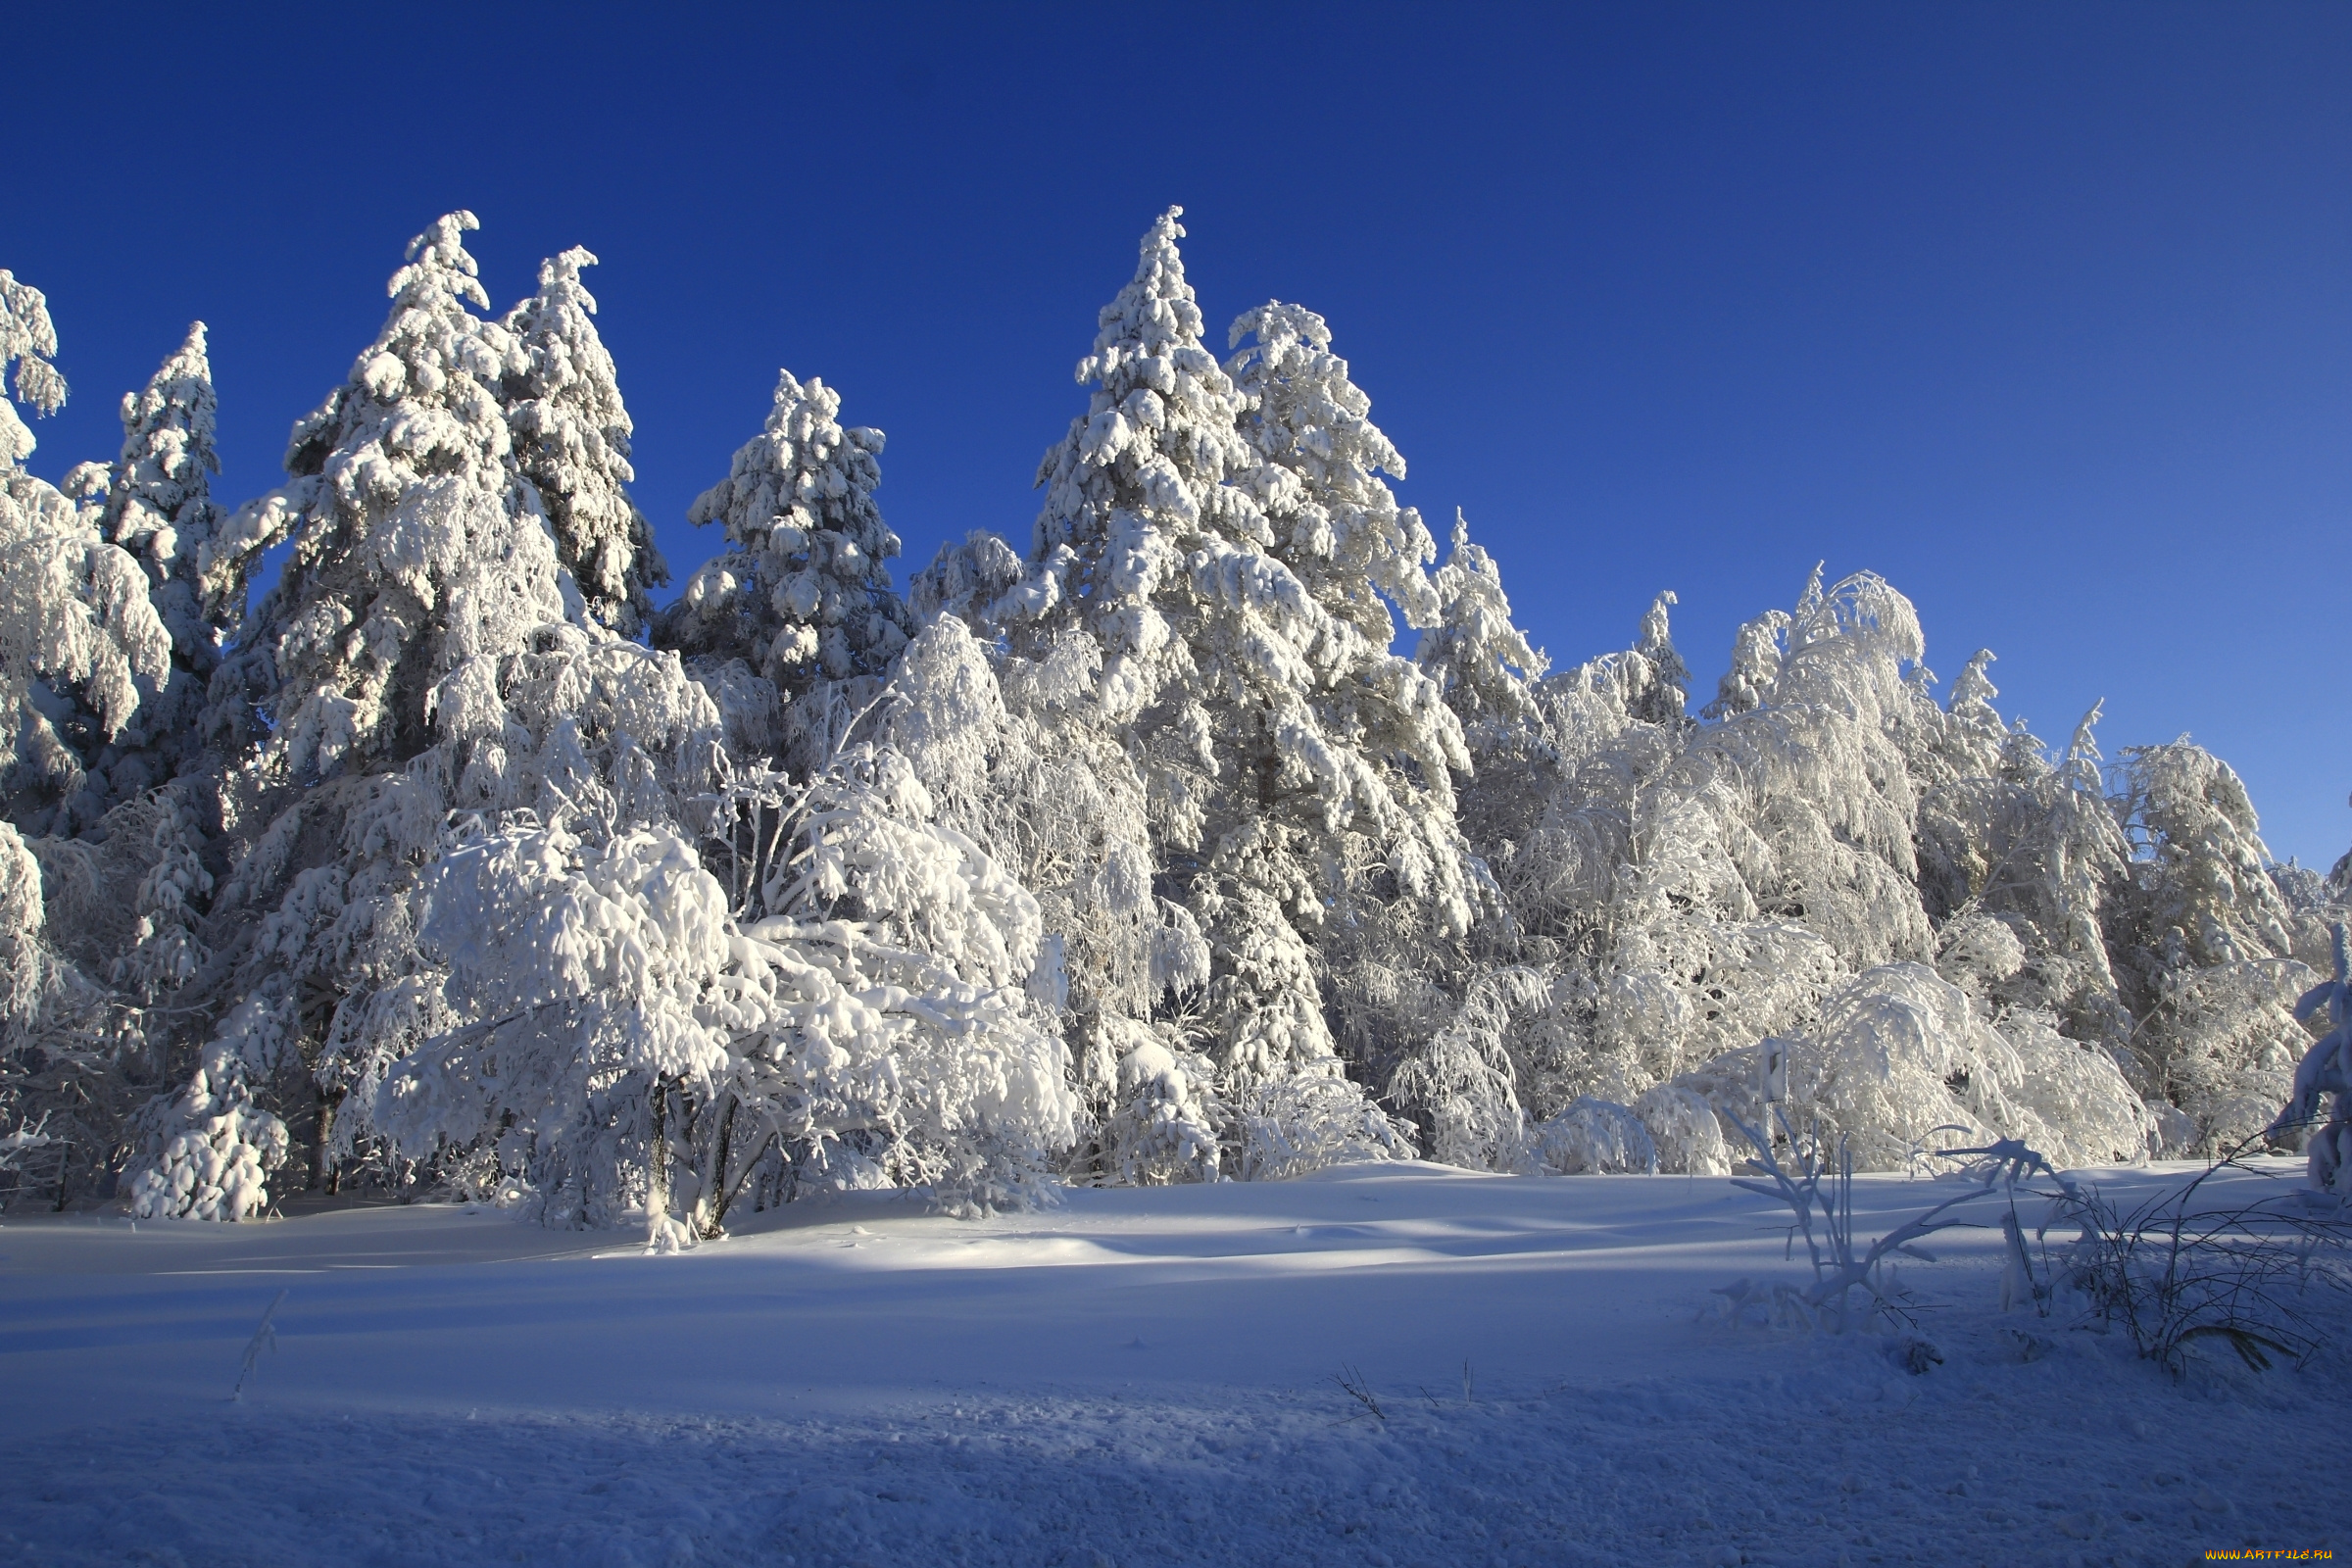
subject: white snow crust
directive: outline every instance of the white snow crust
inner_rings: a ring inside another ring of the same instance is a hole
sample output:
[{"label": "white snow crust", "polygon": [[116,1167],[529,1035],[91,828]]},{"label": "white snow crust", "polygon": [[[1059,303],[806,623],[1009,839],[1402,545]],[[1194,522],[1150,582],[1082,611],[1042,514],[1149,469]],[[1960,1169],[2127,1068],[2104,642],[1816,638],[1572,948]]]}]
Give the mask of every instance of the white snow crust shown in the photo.
[{"label": "white snow crust", "polygon": [[[451,1205],[327,1209],[235,1227],[80,1215],[7,1222],[0,1243],[0,1563],[1073,1564],[2171,1563],[2209,1546],[2352,1546],[2337,1491],[2311,1483],[2309,1434],[2332,1429],[2351,1392],[2342,1359],[2258,1377],[2210,1359],[2177,1382],[2119,1344],[1998,1310],[1998,1229],[1940,1236],[1936,1261],[1902,1265],[1942,1364],[1909,1376],[1882,1339],[1724,1326],[1712,1291],[1737,1277],[1794,1278],[1771,1205],[1716,1177],[1506,1178],[1396,1161],[1341,1167],[1293,1182],[1072,1191],[1052,1210],[950,1220],[902,1192],[849,1192],[741,1218],[734,1235],[673,1256]],[[1951,1194],[1948,1184],[1865,1175],[1855,1182],[1858,1228],[1871,1235]],[[2284,1159],[2218,1177],[2217,1204],[2298,1179]],[[2118,1199],[2141,1200],[2192,1166],[2097,1172]],[[231,1403],[241,1353],[277,1292],[276,1340]],[[1344,1375],[1369,1391],[1383,1419],[1338,1386]]]}]

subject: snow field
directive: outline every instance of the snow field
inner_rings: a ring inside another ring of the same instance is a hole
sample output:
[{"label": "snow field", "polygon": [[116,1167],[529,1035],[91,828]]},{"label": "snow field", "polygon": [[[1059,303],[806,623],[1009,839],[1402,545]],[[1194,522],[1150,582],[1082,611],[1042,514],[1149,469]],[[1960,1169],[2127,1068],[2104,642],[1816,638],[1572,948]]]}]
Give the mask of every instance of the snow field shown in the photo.
[{"label": "snow field", "polygon": [[[738,1235],[679,1257],[646,1257],[609,1234],[550,1231],[454,1207],[358,1208],[237,1227],[64,1217],[0,1230],[0,1562],[811,1564],[1477,1563],[2190,1563],[2209,1545],[2347,1545],[2302,1441],[2347,1394],[2343,1361],[2259,1377],[2208,1360],[2178,1384],[2107,1340],[1997,1312],[1997,1231],[1960,1233],[1903,1271],[1943,1363],[1919,1377],[1898,1370],[1882,1336],[1830,1339],[1702,1321],[1733,1278],[1794,1279],[1771,1206],[1716,1178],[1496,1179],[1427,1165],[1350,1166],[1293,1183],[1071,1192],[1058,1209],[962,1222],[923,1214],[901,1194],[867,1193],[743,1218]],[[1946,1184],[1861,1178],[1855,1197],[1868,1235],[1948,1194]],[[279,1289],[278,1337],[238,1403],[226,1400],[245,1341]],[[2101,1173],[2110,1190],[2142,1195],[2180,1169]],[[1338,1386],[1344,1374],[1368,1390],[1380,1416]]]}]

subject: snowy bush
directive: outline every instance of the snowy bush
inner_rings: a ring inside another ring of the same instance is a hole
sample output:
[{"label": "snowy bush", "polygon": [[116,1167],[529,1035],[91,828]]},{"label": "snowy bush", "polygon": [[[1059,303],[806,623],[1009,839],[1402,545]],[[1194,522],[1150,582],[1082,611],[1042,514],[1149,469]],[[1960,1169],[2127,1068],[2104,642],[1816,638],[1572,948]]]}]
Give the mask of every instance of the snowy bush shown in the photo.
[{"label": "snowy bush", "polygon": [[172,1108],[172,1126],[152,1165],[138,1173],[131,1186],[130,1208],[134,1216],[234,1221],[256,1216],[269,1204],[268,1178],[286,1155],[286,1130],[280,1119],[254,1104],[240,1072],[207,1068],[182,1092]]},{"label": "snowy bush", "polygon": [[968,837],[936,819],[936,805],[906,759],[893,749],[861,743],[845,751],[805,786],[768,785],[742,800],[779,822],[744,934],[767,974],[736,1037],[749,1065],[741,1097],[757,1104],[788,1153],[822,1155],[835,1144],[878,1164],[894,1182],[927,1186],[952,1209],[1026,1202],[1052,1156],[1073,1142],[1078,1104],[1068,1086],[1068,1054],[1030,979],[1049,956],[1035,899]]},{"label": "snowy bush", "polygon": [[[1877,1322],[1898,1329],[1913,1326],[1916,1314],[1892,1276],[1892,1264],[1902,1255],[1934,1260],[1918,1243],[1939,1231],[1977,1222],[1953,1211],[2000,1187],[2012,1213],[2007,1235],[2023,1249],[2013,1215],[2020,1183],[2033,1175],[2055,1176],[2039,1153],[2011,1139],[1981,1147],[1937,1151],[1938,1155],[1971,1160],[1971,1182],[1883,1237],[1864,1243],[1853,1229],[1852,1180],[1856,1167],[1844,1139],[1832,1146],[1815,1137],[1800,1137],[1784,1116],[1771,1131],[1740,1120],[1734,1123],[1752,1152],[1756,1177],[1736,1179],[1734,1185],[1784,1203],[1790,1213],[1790,1246],[1802,1239],[1814,1278],[1807,1288],[1777,1287],[1767,1296],[1744,1279],[1720,1292],[1736,1321],[1754,1303],[1782,1322],[1839,1334]],[[1903,1347],[1908,1371],[1923,1373],[1941,1357],[1923,1341]]]},{"label": "snowy bush", "polygon": [[1145,1025],[1125,1024],[1135,1043],[1118,1057],[1116,1106],[1102,1135],[1106,1162],[1118,1180],[1151,1186],[1175,1181],[1214,1181],[1220,1174],[1220,1123],[1225,1117],[1213,1091],[1213,1069],[1203,1056],[1170,1049]]},{"label": "snowy bush", "polygon": [[1240,1110],[1243,1129],[1239,1175],[1246,1180],[1281,1180],[1341,1164],[1411,1158],[1413,1148],[1403,1129],[1365,1097],[1359,1088],[1337,1075],[1305,1070],[1253,1086]]},{"label": "snowy bush", "polygon": [[2305,1362],[2352,1331],[2352,1229],[2339,1210],[2314,1210],[2287,1195],[2244,1204],[2207,1202],[2201,1196],[2209,1178],[2235,1162],[2226,1158],[2176,1189],[2128,1209],[2100,1194],[2094,1183],[2060,1179],[2041,1234],[2072,1226],[2077,1232],[2036,1286],[2052,1311],[2073,1308],[2088,1326],[2125,1333],[2140,1355],[2181,1375],[2193,1350],[2204,1344],[2226,1346],[2252,1371],[2268,1370],[2275,1354]]},{"label": "snowy bush", "polygon": [[1722,1175],[1731,1172],[1730,1149],[1716,1111],[1702,1097],[1677,1084],[1660,1084],[1644,1092],[1631,1107],[1651,1138],[1661,1171],[1693,1175]]}]

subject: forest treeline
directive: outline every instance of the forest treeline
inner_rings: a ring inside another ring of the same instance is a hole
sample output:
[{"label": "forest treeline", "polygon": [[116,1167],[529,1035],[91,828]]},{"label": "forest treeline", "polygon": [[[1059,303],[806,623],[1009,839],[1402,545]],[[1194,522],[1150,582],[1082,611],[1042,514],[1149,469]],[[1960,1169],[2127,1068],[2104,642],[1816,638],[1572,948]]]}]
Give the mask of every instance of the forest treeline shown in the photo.
[{"label": "forest treeline", "polygon": [[2001,717],[1983,651],[1936,697],[1913,606],[1872,572],[1811,582],[1741,627],[1714,692],[1694,694],[1660,594],[1627,648],[1555,669],[1515,625],[1500,567],[1455,515],[1446,551],[1389,485],[1406,472],[1318,315],[1277,302],[1245,313],[1211,350],[1168,212],[1076,368],[1086,403],[1039,466],[1042,507],[1026,548],[977,532],[894,588],[877,430],[843,424],[834,388],[783,373],[764,423],[690,512],[725,545],[657,608],[668,572],[628,491],[631,425],[576,249],[544,263],[534,294],[495,316],[453,213],[412,243],[382,331],[290,438],[283,484],[232,510],[212,497],[216,407],[202,323],[122,407],[122,450],[50,484],[28,473],[29,426],[67,393],[44,297],[0,271],[0,698],[12,724],[0,840],[0,1193],[11,1205],[125,1201],[136,1214],[243,1219],[302,1192],[462,1196],[557,1225],[643,1224],[662,1247],[718,1234],[729,1211],[841,1187],[919,1186],[951,1211],[1021,1203],[1045,1185],[1277,1178],[1344,1160],[1417,1156],[1492,1171],[1727,1171],[1745,1124],[1844,1139],[1862,1168],[1901,1168],[1934,1148],[2008,1135],[2074,1165],[2215,1152],[2270,1126],[2314,1037],[2293,1015],[2352,894],[2352,856],[2329,875],[2271,861],[2237,775],[2188,740],[2100,756],[2094,709],[2055,745]]}]

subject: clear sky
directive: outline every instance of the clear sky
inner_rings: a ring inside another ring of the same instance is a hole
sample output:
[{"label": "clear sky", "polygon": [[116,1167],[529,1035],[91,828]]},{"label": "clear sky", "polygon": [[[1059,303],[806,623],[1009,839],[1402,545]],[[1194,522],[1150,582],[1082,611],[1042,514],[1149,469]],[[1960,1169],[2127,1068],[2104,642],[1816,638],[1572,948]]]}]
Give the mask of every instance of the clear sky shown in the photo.
[{"label": "clear sky", "polygon": [[637,428],[638,496],[679,575],[714,548],[682,514],[763,418],[779,365],[841,388],[846,418],[889,431],[881,500],[913,564],[973,526],[1028,543],[1036,461],[1084,404],[1070,373],[1156,211],[1186,206],[1188,267],[1213,327],[1271,296],[1320,310],[1412,470],[1399,492],[1442,535],[1457,505],[1500,560],[1519,618],[1560,663],[1625,645],[1655,591],[1677,589],[1676,637],[1707,697],[1740,619],[1792,601],[1810,564],[1881,570],[1917,602],[1941,674],[1989,645],[2003,708],[2054,742],[2100,697],[2107,753],[2190,732],[2247,776],[2274,853],[2327,865],[2352,844],[2352,725],[2345,710],[2352,529],[2352,6],[1053,6],[831,7],[33,6],[13,17],[0,264],[49,293],[74,401],[37,429],[41,474],[117,450],[114,409],[201,317],[211,324],[230,505],[272,484],[288,425],[341,379],[380,322],[403,243],[442,210],[471,208],[488,289],[501,307],[529,290],[540,256],[582,243]]}]

